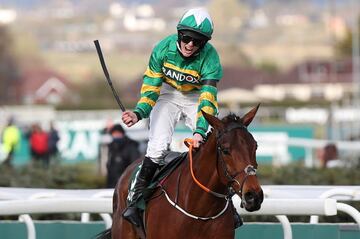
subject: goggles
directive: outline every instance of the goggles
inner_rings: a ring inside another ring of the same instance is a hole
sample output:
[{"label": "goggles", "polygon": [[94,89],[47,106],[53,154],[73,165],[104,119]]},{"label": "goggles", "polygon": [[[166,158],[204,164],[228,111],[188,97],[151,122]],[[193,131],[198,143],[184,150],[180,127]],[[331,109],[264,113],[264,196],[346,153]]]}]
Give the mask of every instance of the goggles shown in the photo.
[{"label": "goggles", "polygon": [[198,47],[202,46],[205,42],[206,41],[194,38],[191,36],[183,34],[180,34],[180,40],[186,44],[190,43],[192,41],[194,46]]}]

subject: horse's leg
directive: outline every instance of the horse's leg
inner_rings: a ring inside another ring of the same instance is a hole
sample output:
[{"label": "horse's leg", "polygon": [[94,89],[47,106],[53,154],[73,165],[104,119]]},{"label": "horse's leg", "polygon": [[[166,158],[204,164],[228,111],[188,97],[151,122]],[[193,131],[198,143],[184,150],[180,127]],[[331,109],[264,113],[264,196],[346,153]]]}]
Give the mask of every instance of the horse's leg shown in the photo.
[{"label": "horse's leg", "polygon": [[129,177],[132,170],[126,170],[125,174],[119,180],[116,186],[115,191],[113,198],[113,219],[111,231],[112,233],[112,239],[138,239],[137,235],[132,225],[127,221],[122,218],[122,213],[126,206],[126,200],[128,191]]}]

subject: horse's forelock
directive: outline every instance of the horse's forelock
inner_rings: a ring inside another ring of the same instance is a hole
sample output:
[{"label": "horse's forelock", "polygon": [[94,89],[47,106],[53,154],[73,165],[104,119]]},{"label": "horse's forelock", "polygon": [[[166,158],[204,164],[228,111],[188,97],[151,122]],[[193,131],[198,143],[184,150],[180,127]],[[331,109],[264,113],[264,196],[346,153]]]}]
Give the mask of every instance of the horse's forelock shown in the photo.
[{"label": "horse's forelock", "polygon": [[236,123],[242,123],[241,118],[233,113],[230,113],[222,119],[222,122],[226,124],[233,122]]}]

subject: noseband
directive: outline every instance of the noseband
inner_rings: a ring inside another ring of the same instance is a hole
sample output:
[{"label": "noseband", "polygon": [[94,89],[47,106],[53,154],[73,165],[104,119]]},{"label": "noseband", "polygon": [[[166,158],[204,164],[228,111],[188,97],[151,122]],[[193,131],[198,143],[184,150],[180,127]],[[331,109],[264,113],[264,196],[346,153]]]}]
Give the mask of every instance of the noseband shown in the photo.
[{"label": "noseband", "polygon": [[[254,166],[249,164],[245,167],[243,171],[239,172],[237,172],[232,176],[229,172],[227,168],[227,166],[224,159],[221,155],[229,153],[227,150],[222,148],[219,144],[220,139],[226,134],[233,130],[240,129],[245,129],[247,132],[247,127],[242,124],[234,122],[232,122],[221,132],[220,132],[216,135],[217,153],[217,159],[220,160],[221,165],[224,172],[225,177],[228,179],[228,184],[230,195],[232,196],[237,193],[242,201],[243,201],[243,187],[246,181],[249,176],[256,176],[256,170]],[[241,174],[244,173],[245,175],[241,182],[241,184],[236,178],[236,176]],[[239,191],[236,191],[233,186],[234,182],[235,183],[240,186],[239,187]]]}]

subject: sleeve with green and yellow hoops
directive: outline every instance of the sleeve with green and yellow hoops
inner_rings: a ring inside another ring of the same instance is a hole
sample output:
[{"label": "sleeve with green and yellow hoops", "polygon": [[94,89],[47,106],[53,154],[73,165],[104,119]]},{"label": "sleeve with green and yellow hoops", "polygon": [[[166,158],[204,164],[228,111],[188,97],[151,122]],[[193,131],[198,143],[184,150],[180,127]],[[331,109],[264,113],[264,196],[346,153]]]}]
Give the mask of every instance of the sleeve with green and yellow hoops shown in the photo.
[{"label": "sleeve with green and yellow hoops", "polygon": [[158,98],[160,93],[160,89],[163,81],[162,62],[163,61],[165,52],[169,42],[168,38],[166,38],[157,44],[153,50],[151,55],[147,69],[144,74],[143,79],[143,83],[141,89],[140,98],[134,110],[135,113],[141,117],[141,119],[149,117],[150,113]]},{"label": "sleeve with green and yellow hoops", "polygon": [[197,118],[196,129],[193,133],[198,133],[204,137],[206,136],[206,133],[208,129],[209,124],[208,123],[202,114],[201,111],[202,110],[207,113],[212,115],[216,115],[218,114],[217,93],[217,88],[213,86],[209,85],[203,85],[201,89],[201,93],[200,93],[198,109]]},{"label": "sleeve with green and yellow hoops", "polygon": [[[204,137],[205,137],[208,129],[209,124],[208,123],[200,111],[202,110],[207,113],[215,116],[218,114],[217,91],[216,87],[209,84],[203,84],[201,89],[197,113],[197,118],[196,129],[193,133],[198,133]],[[215,49],[209,44],[207,44],[206,54],[203,66],[201,70],[201,81],[204,82],[212,80],[219,82],[223,75],[223,71],[220,62],[219,57]]]}]

